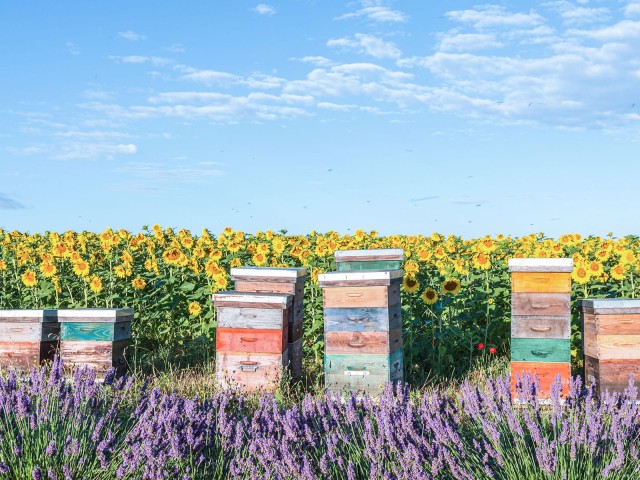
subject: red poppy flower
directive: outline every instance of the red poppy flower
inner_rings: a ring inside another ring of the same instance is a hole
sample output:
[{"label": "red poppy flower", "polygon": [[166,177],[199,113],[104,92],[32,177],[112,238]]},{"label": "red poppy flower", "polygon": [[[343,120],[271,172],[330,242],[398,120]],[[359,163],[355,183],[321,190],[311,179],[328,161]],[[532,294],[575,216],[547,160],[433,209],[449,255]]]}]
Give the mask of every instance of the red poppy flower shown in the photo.
[{"label": "red poppy flower", "polygon": [[485,349],[484,348],[484,344],[482,343],[478,343],[477,348],[479,350]]},{"label": "red poppy flower", "polygon": [[490,347],[489,351],[491,355],[492,354],[496,354],[497,353],[497,349],[494,347]]}]

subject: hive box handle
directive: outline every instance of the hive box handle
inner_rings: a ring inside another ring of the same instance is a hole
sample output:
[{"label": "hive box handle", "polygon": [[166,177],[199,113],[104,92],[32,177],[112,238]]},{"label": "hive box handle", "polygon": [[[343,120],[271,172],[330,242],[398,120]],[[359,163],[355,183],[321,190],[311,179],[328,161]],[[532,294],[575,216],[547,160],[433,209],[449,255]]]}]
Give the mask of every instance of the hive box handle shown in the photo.
[{"label": "hive box handle", "polygon": [[530,327],[531,330],[535,332],[547,332],[551,330],[551,327]]},{"label": "hive box handle", "polygon": [[539,356],[544,357],[549,356],[552,352],[547,351],[533,350],[530,352],[535,356]]}]

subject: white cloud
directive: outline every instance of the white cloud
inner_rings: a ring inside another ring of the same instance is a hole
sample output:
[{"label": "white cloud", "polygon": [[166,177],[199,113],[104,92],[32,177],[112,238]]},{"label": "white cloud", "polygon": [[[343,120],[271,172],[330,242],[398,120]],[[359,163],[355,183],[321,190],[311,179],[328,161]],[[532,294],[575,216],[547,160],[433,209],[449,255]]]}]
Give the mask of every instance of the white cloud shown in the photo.
[{"label": "white cloud", "polygon": [[608,19],[609,9],[605,7],[599,7],[595,8],[591,7],[580,7],[567,0],[556,0],[544,3],[542,5],[558,12],[559,12],[565,24],[570,25],[575,25],[592,23]]},{"label": "white cloud", "polygon": [[77,143],[67,143],[60,146],[60,151],[51,157],[59,160],[84,160],[100,158],[113,158],[120,155],[128,155],[137,153],[137,146],[134,144],[115,144],[104,142],[98,142],[94,143],[88,142],[81,142]]},{"label": "white cloud", "polygon": [[261,15],[265,15],[270,16],[274,15],[276,13],[276,9],[272,6],[267,4],[262,3],[253,8],[253,11]]},{"label": "white cloud", "polygon": [[132,31],[126,31],[122,32],[118,32],[117,35],[120,38],[130,41],[137,41],[144,40],[146,37],[142,35]]},{"label": "white cloud", "polygon": [[593,38],[604,42],[621,41],[627,42],[632,39],[640,37],[640,21],[623,20],[615,24],[605,27],[589,30],[573,30],[569,31],[570,34]]},{"label": "white cloud", "polygon": [[386,6],[381,5],[380,2],[371,2],[364,1],[360,4],[364,7],[362,8],[335,18],[338,20],[357,18],[365,18],[370,21],[377,23],[403,23],[408,21],[408,16],[404,13],[398,10],[394,10]]},{"label": "white cloud", "polygon": [[80,55],[81,51],[78,46],[71,42],[67,42],[66,45],[67,50],[70,54],[75,56]]},{"label": "white cloud", "polygon": [[120,63],[131,64],[144,64],[148,63],[157,66],[165,66],[173,64],[175,62],[172,60],[167,58],[154,56],[128,55],[130,56],[109,56],[110,59]]},{"label": "white cloud", "polygon": [[238,83],[240,77],[229,73],[212,70],[197,70],[182,76],[183,79],[211,85],[217,84],[220,85],[228,85]]},{"label": "white cloud", "polygon": [[494,34],[482,34],[476,33],[464,34],[461,33],[452,35],[448,34],[442,37],[438,46],[439,51],[468,51],[481,50],[491,48],[498,48],[504,45],[502,42],[497,41]]},{"label": "white cloud", "polygon": [[298,61],[304,63],[310,64],[319,67],[327,67],[335,64],[333,61],[325,57],[321,56],[307,56],[299,58],[291,58],[291,60]]},{"label": "white cloud", "polygon": [[199,162],[200,167],[168,165],[164,163],[151,163],[135,162],[116,169],[115,172],[150,180],[189,183],[204,183],[205,179],[222,175],[224,173],[222,170],[209,167],[222,165],[212,162]]},{"label": "white cloud", "polygon": [[341,38],[329,40],[326,45],[330,47],[335,47],[344,48],[350,50],[354,50],[359,53],[369,55],[378,58],[399,58],[402,52],[396,47],[394,43],[385,41],[380,38],[373,35],[357,33],[353,38]]},{"label": "white cloud", "polygon": [[624,12],[626,16],[640,16],[640,3],[639,1],[636,1],[629,3],[625,8]]},{"label": "white cloud", "polygon": [[524,13],[508,13],[505,7],[498,5],[484,5],[472,9],[446,12],[445,16],[451,20],[471,25],[478,30],[495,27],[530,27],[540,25],[543,21],[543,17],[534,12]]}]

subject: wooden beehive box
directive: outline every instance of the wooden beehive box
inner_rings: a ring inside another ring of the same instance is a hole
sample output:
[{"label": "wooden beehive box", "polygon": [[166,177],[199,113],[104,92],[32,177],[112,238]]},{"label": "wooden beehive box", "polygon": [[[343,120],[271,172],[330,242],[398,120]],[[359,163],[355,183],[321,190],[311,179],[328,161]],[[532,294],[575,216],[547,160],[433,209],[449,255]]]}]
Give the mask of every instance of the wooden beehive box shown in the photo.
[{"label": "wooden beehive box", "polygon": [[18,310],[0,310],[0,366],[27,372],[30,368],[39,366],[43,361],[52,360],[58,348],[60,329],[55,310],[22,309]]},{"label": "wooden beehive box", "polygon": [[283,369],[289,363],[288,344],[290,319],[293,315],[293,295],[276,293],[232,292],[220,292],[213,295],[213,303],[217,310],[216,353],[216,374],[219,382],[225,389],[237,385],[242,391],[263,390],[273,390],[278,387]]},{"label": "wooden beehive box", "polygon": [[379,393],[386,382],[403,381],[402,319],[401,315],[400,284],[402,280],[402,270],[364,271],[334,272],[319,275],[318,280],[323,292],[325,343],[325,385],[327,390],[339,392],[350,391],[360,391],[375,395]]},{"label": "wooden beehive box", "polygon": [[511,373],[512,391],[514,395],[517,377],[527,373],[538,376],[541,390],[536,393],[540,398],[548,398],[552,383],[559,374],[563,383],[563,393],[567,394],[570,377],[570,311],[571,275],[573,268],[573,260],[569,258],[552,259],[546,258],[518,258],[508,260],[512,288],[511,319]]},{"label": "wooden beehive box", "polygon": [[338,250],[334,252],[334,257],[336,264],[337,271],[341,272],[371,270],[398,270],[404,260],[404,249],[366,249],[364,250]]},{"label": "wooden beehive box", "polygon": [[134,309],[122,308],[111,309],[105,308],[58,309],[58,318],[61,325],[60,342],[60,356],[65,366],[79,366],[86,365],[94,369],[101,374],[110,368],[116,368],[118,376],[126,371],[126,351],[131,342],[131,325],[134,315]]},{"label": "wooden beehive box", "polygon": [[600,393],[606,390],[622,393],[629,383],[630,375],[633,375],[635,384],[640,383],[640,299],[581,299],[579,305],[582,323],[585,378],[587,385],[591,381],[595,381],[596,390]]},{"label": "wooden beehive box", "polygon": [[302,374],[303,323],[304,305],[304,286],[307,275],[307,268],[244,267],[233,267],[230,273],[236,291],[241,292],[268,293],[277,293],[293,295],[291,322],[288,325],[288,341],[287,350],[289,357],[288,362],[293,380],[299,380]]}]

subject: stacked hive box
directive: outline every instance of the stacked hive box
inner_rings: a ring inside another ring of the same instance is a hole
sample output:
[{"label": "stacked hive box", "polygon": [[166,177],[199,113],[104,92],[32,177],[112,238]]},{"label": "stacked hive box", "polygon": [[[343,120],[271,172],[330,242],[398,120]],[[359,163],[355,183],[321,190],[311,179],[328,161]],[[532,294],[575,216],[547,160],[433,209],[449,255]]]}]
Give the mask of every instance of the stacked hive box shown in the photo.
[{"label": "stacked hive box", "polygon": [[323,299],[325,326],[325,385],[328,391],[363,391],[369,394],[379,394],[385,382],[403,381],[402,327],[400,293],[400,285],[402,278],[402,270],[383,271],[335,272],[318,275],[318,281],[323,290]]},{"label": "stacked hive box", "polygon": [[116,368],[118,374],[123,374],[126,369],[125,354],[131,340],[131,324],[134,314],[133,309],[95,309],[70,309],[57,311],[59,321],[61,325],[60,342],[60,355],[65,366],[77,366],[86,365],[100,373],[104,372],[110,368]]},{"label": "stacked hive box", "polygon": [[271,390],[278,387],[282,369],[288,362],[288,328],[292,314],[293,295],[283,294],[239,292],[220,292],[213,295],[213,302],[217,310],[216,351],[216,373],[219,383],[225,387],[237,385],[244,391],[260,389]]},{"label": "stacked hive box", "polygon": [[571,274],[573,267],[573,259],[528,258],[526,259],[510,259],[508,263],[511,274],[512,295],[511,316],[511,371],[512,391],[515,396],[516,375],[521,376],[525,373],[538,376],[540,384],[539,398],[549,397],[551,384],[559,373],[562,378],[564,394],[570,377],[570,308]]},{"label": "stacked hive box", "polygon": [[288,361],[292,379],[296,380],[301,377],[302,371],[303,320],[304,306],[304,284],[307,277],[307,268],[238,267],[231,268],[231,278],[234,282],[236,291],[241,292],[270,293],[277,293],[293,295],[292,311],[291,320],[288,324],[287,332],[288,340],[287,351],[289,356]]},{"label": "stacked hive box", "polygon": [[628,386],[630,375],[634,374],[634,380],[637,385],[640,381],[640,300],[634,299],[584,299],[579,301],[579,306],[582,320],[583,346],[585,369],[585,378],[588,385],[592,377],[596,384],[596,390],[600,393],[606,390],[621,392]]},{"label": "stacked hive box", "polygon": [[60,328],[55,310],[0,310],[0,366],[25,371],[37,366],[46,360],[52,360],[58,347]]},{"label": "stacked hive box", "polygon": [[349,250],[335,251],[334,256],[338,272],[372,270],[399,270],[401,263],[404,259],[404,253],[403,249],[371,249],[369,250]]}]

